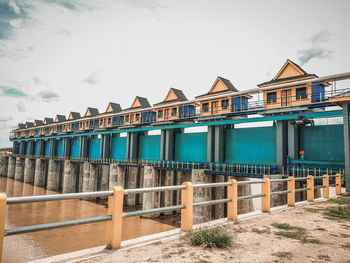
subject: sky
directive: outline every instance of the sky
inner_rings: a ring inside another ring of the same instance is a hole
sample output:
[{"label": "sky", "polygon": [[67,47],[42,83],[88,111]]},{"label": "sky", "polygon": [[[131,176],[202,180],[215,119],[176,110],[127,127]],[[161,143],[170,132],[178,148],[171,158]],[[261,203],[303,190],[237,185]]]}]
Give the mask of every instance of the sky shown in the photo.
[{"label": "sky", "polygon": [[84,114],[87,107],[95,107],[104,112],[109,102],[121,103],[122,108],[130,107],[135,96],[144,96],[153,104],[162,101],[171,87],[183,90],[188,99],[207,92],[211,87],[217,76],[228,78],[238,90],[256,88],[259,83],[272,79],[287,59],[291,59],[308,72],[322,76],[350,71],[350,33],[349,0],[270,1],[236,0],[98,0],[0,0],[0,147],[10,146],[9,133],[21,122],[40,120],[60,114],[68,116],[71,110]]}]

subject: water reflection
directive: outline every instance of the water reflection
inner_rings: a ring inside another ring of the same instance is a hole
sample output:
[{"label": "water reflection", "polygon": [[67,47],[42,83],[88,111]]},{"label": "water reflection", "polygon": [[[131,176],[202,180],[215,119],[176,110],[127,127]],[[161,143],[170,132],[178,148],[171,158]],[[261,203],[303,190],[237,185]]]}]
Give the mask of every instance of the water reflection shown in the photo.
[{"label": "water reflection", "polygon": [[[32,260],[92,247],[104,245],[105,241],[106,222],[96,223],[31,233],[13,236],[5,237],[3,261],[11,263],[25,262]],[[64,200],[58,201],[9,205],[7,208],[6,228],[29,225],[31,225],[103,215],[107,215],[107,210],[104,206],[91,202],[83,200]],[[175,228],[172,226],[158,221],[136,217],[123,219],[123,229],[128,230],[123,232],[122,238],[125,240],[168,230]],[[0,178],[0,192],[6,192],[8,197],[51,194],[57,193],[7,178]]]}]

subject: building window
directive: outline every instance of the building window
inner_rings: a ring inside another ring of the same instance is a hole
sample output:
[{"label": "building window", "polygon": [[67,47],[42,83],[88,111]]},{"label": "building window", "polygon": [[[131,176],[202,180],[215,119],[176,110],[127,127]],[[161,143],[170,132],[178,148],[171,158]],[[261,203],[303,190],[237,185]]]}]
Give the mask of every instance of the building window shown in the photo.
[{"label": "building window", "polygon": [[130,115],[130,122],[132,123],[134,120],[134,115]]},{"label": "building window", "polygon": [[176,116],[177,114],[177,108],[172,108],[172,116]]},{"label": "building window", "polygon": [[140,114],[136,114],[136,121],[139,121],[140,119]]},{"label": "building window", "polygon": [[113,119],[109,118],[108,119],[108,125],[112,124],[111,123],[111,120]]},{"label": "building window", "polygon": [[267,104],[269,104],[276,103],[277,99],[277,97],[276,92],[270,92],[272,93],[267,93]]},{"label": "building window", "polygon": [[202,111],[204,112],[208,112],[209,110],[209,103],[203,103],[202,107]]},{"label": "building window", "polygon": [[103,125],[103,119],[100,119],[100,125]]},{"label": "building window", "polygon": [[306,87],[302,87],[304,88],[297,88],[296,91],[296,100],[307,99],[307,96]]},{"label": "building window", "polygon": [[229,101],[230,100],[226,99],[221,101],[221,105],[223,110],[228,108],[228,103]]},{"label": "building window", "polygon": [[80,121],[79,125],[81,129],[82,127],[82,123]]},{"label": "building window", "polygon": [[162,118],[163,116],[163,110],[159,110],[158,113],[158,118]]}]

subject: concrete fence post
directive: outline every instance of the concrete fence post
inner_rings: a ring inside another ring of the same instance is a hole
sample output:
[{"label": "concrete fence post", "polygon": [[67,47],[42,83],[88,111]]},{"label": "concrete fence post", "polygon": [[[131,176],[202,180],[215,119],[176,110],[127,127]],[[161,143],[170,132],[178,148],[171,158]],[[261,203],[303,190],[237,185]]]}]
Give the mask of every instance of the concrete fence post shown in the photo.
[{"label": "concrete fence post", "polygon": [[268,178],[263,178],[264,182],[265,181],[261,186],[261,193],[266,195],[261,198],[261,211],[264,212],[270,212],[270,202],[271,198],[270,191],[270,179]]},{"label": "concrete fence post", "polygon": [[233,179],[229,179],[228,182],[232,184],[227,187],[227,195],[228,199],[231,199],[231,201],[227,203],[227,216],[228,220],[237,220],[238,211],[237,194],[238,192],[237,187],[238,189],[237,181]]},{"label": "concrete fence post", "polygon": [[0,193],[0,263],[2,262],[2,255],[4,242],[5,226],[6,212],[7,198],[6,193]]},{"label": "concrete fence post", "polygon": [[307,188],[310,188],[307,191],[307,201],[312,202],[314,201],[314,177],[310,175],[309,174],[307,181]]},{"label": "concrete fence post", "polygon": [[287,190],[291,192],[289,192],[287,194],[287,202],[288,206],[295,206],[295,180],[294,176],[290,176],[288,177],[289,181],[287,181]]},{"label": "concrete fence post", "polygon": [[323,192],[323,198],[329,198],[329,178],[328,174],[323,175],[326,176],[323,179],[323,187],[324,185]]},{"label": "concrete fence post", "polygon": [[187,232],[192,230],[193,222],[193,196],[194,198],[193,191],[193,184],[190,182],[184,182],[183,184],[186,188],[181,190],[181,204],[185,206],[185,208],[181,210],[181,230],[183,231],[187,231]]},{"label": "concrete fence post", "polygon": [[122,239],[122,222],[123,208],[124,190],[121,186],[117,186],[111,188],[113,195],[109,197],[108,202],[109,206],[108,211],[108,215],[112,215],[112,219],[107,222],[107,233],[106,248],[111,249],[120,248]]},{"label": "concrete fence post", "polygon": [[335,179],[336,189],[336,195],[341,195],[341,174],[339,173],[337,174],[336,175]]}]

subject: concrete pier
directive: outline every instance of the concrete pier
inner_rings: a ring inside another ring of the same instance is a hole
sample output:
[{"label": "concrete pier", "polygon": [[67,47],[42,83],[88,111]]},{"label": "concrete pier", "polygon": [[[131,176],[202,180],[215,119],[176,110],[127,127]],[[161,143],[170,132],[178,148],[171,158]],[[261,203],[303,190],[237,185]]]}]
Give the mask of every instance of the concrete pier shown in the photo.
[{"label": "concrete pier", "polygon": [[64,163],[64,168],[63,187],[62,192],[65,193],[72,193],[76,192],[77,182],[78,177],[79,173],[79,164],[75,164],[70,161],[66,160]]},{"label": "concrete pier", "polygon": [[[204,207],[195,207],[193,213],[193,224],[197,224],[209,221],[212,219],[212,210],[211,206],[206,206]],[[212,181],[212,176],[210,175],[205,174],[205,170],[199,169],[193,169],[192,172],[192,183],[194,184],[198,184],[211,183]],[[211,189],[209,188],[200,188],[198,189],[194,189],[194,202],[208,201],[211,200]]]},{"label": "concrete pier", "polygon": [[89,190],[90,173],[90,163],[88,162],[84,162],[83,165],[81,165],[83,168],[83,181],[82,192],[88,192]]},{"label": "concrete pier", "polygon": [[[164,186],[171,186],[175,185],[175,171],[164,171]],[[169,206],[173,205],[174,197],[174,191],[167,191],[162,193],[164,193],[164,206]],[[168,211],[170,212],[165,212],[164,215],[170,215],[174,212],[172,211]]]},{"label": "concrete pier", "polygon": [[[251,199],[247,199],[245,200],[239,200],[238,203],[238,214],[242,214],[247,213],[254,211],[253,200]],[[251,189],[252,185],[248,184],[244,185],[242,185],[238,186],[238,196],[245,196],[253,194]],[[233,179],[235,179],[238,181],[248,181],[251,179],[247,177],[233,177]],[[260,184],[259,187],[261,187]]]},{"label": "concrete pier", "polygon": [[60,172],[60,163],[53,160],[49,160],[48,163],[48,174],[47,189],[50,190],[58,191],[59,190]]},{"label": "concrete pier", "polygon": [[[159,186],[160,174],[159,170],[155,170],[154,167],[148,166],[144,166],[144,171],[143,188],[150,187],[154,187]],[[142,208],[143,210],[155,208],[160,207],[160,193],[158,192],[153,192],[149,193],[144,193],[143,195],[143,199]],[[143,215],[143,217],[147,217],[149,218],[153,217],[157,217],[161,214],[159,213],[153,213],[155,214],[151,214]]]},{"label": "concrete pier", "polygon": [[[281,194],[283,195],[272,195],[270,199],[271,204],[271,207],[275,207],[280,206],[287,204],[287,195],[285,194]],[[285,190],[287,190],[287,183],[285,182],[272,182],[271,185],[271,192],[275,192]],[[282,179],[282,175],[265,175],[264,177],[266,178],[273,179]]]},{"label": "concrete pier", "polygon": [[8,172],[7,177],[10,178],[14,179],[15,177],[15,172],[16,158],[14,157],[9,157],[8,162]]},{"label": "concrete pier", "polygon": [[0,156],[0,177],[7,177],[8,171],[8,160],[9,158],[5,156]]},{"label": "concrete pier", "polygon": [[[222,218],[225,216],[225,204],[217,204],[212,207],[213,213],[213,219],[217,219]],[[215,187],[217,188],[212,188],[212,193],[213,199],[217,200],[220,199],[224,199],[225,197],[225,187]],[[214,176],[213,177],[213,181],[214,179],[216,183],[223,182],[227,181],[224,175],[216,175]]]},{"label": "concrete pier", "polygon": [[109,165],[102,165],[101,168],[101,176],[100,189],[98,190],[103,191],[110,189],[109,188],[109,173],[110,169]]},{"label": "concrete pier", "polygon": [[34,186],[45,187],[46,183],[46,173],[47,167],[46,160],[40,159],[36,159],[35,169],[34,180]]},{"label": "concrete pier", "polygon": [[90,170],[89,187],[89,191],[97,191],[98,187],[99,170],[99,166],[97,165],[90,164]]},{"label": "concrete pier", "polygon": [[[138,169],[137,167],[129,167],[127,170],[128,177],[126,179],[126,185],[127,185],[126,189],[133,189],[137,187]],[[137,195],[127,195],[125,199],[126,199],[126,205],[131,206],[136,205],[136,199]]]},{"label": "concrete pier", "polygon": [[15,176],[15,180],[22,181],[24,180],[24,165],[25,159],[18,157],[17,156],[16,161]]},{"label": "concrete pier", "polygon": [[30,183],[30,184],[34,183],[35,167],[35,159],[26,158],[25,160],[24,177],[24,183]]}]

